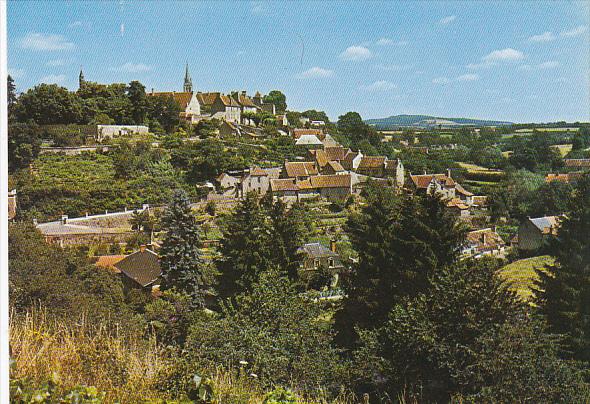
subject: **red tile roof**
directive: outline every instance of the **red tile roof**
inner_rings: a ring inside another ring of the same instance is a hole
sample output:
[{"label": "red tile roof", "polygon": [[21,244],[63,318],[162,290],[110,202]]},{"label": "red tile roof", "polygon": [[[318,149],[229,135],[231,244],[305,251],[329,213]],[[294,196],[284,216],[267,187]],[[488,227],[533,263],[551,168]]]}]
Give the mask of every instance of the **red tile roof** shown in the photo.
[{"label": "red tile roof", "polygon": [[297,191],[300,189],[299,188],[293,179],[288,178],[286,179],[272,179],[270,182],[271,189],[273,192],[290,191]]},{"label": "red tile roof", "polygon": [[318,175],[318,170],[313,162],[285,162],[285,169],[287,176],[291,178],[307,176]]},{"label": "red tile roof", "polygon": [[384,168],[387,157],[383,156],[363,156],[359,164],[359,169],[368,168]]},{"label": "red tile roof", "polygon": [[351,174],[345,175],[321,175],[310,177],[312,187],[317,189],[324,188],[350,188],[351,184]]},{"label": "red tile roof", "polygon": [[427,188],[430,183],[435,178],[437,181],[444,182],[444,185],[450,187],[455,186],[456,182],[445,174],[426,174],[424,175],[410,175],[411,179],[416,187],[419,189],[423,189]]},{"label": "red tile roof", "polygon": [[590,168],[590,159],[566,159],[565,158],[564,163],[566,167],[579,167]]},{"label": "red tile roof", "polygon": [[297,139],[303,135],[314,135],[318,136],[323,135],[323,131],[320,129],[306,129],[296,128],[294,129],[293,130],[293,139]]},{"label": "red tile roof", "polygon": [[168,97],[172,97],[180,106],[184,110],[192,99],[193,93],[189,92],[156,92],[152,93],[147,93],[152,96]]}]

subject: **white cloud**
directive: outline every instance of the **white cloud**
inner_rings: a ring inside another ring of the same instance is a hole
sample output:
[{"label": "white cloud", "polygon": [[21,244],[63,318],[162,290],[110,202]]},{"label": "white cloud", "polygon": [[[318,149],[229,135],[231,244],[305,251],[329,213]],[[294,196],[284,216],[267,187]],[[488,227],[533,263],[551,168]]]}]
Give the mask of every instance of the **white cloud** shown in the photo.
[{"label": "white cloud", "polygon": [[454,15],[450,15],[452,16],[447,16],[438,21],[440,22],[438,23],[445,25],[450,23],[456,20],[456,16]]},{"label": "white cloud", "polygon": [[387,81],[383,80],[379,80],[372,83],[368,85],[362,85],[359,87],[361,90],[373,92],[382,91],[389,91],[397,88],[397,87],[394,83]]},{"label": "white cloud", "polygon": [[459,76],[453,79],[446,77],[438,77],[433,79],[432,82],[434,84],[438,84],[445,85],[454,82],[466,82],[475,81],[479,80],[480,76],[477,74],[472,73],[468,73]]},{"label": "white cloud", "polygon": [[263,2],[259,1],[254,1],[250,3],[251,9],[250,7],[250,12],[253,14],[261,14],[265,12],[266,10],[264,7]]},{"label": "white cloud", "polygon": [[396,71],[403,71],[408,70],[413,66],[409,65],[396,65],[394,64],[390,65],[379,64],[375,65],[375,68],[382,71],[391,71],[389,72]]},{"label": "white cloud", "polygon": [[296,78],[303,79],[326,78],[333,76],[333,71],[331,70],[325,69],[318,67],[313,67],[311,68],[298,74]]},{"label": "white cloud", "polygon": [[25,73],[23,69],[15,69],[9,68],[8,70],[8,74],[14,79],[16,79],[24,77]]},{"label": "white cloud", "polygon": [[136,64],[129,62],[128,62],[120,66],[109,68],[110,71],[124,72],[131,73],[137,73],[150,71],[152,69],[151,66],[146,65],[141,63]]},{"label": "white cloud", "polygon": [[65,82],[66,78],[67,77],[63,74],[57,75],[50,74],[41,78],[39,81],[40,83],[53,84],[62,84]]},{"label": "white cloud", "polygon": [[376,41],[376,45],[383,46],[404,46],[408,44],[408,41],[401,40],[399,41],[395,41],[389,38],[388,38],[383,37]]},{"label": "white cloud", "polygon": [[349,46],[346,50],[342,52],[339,56],[341,60],[350,61],[363,61],[368,59],[372,57],[372,52],[368,48],[361,46]]},{"label": "white cloud", "polygon": [[581,25],[577,27],[567,31],[563,31],[559,34],[564,37],[575,37],[583,34],[588,30],[588,26],[584,25]]},{"label": "white cloud", "polygon": [[478,78],[480,78],[478,74],[474,74],[470,73],[471,74],[465,74],[457,77],[456,80],[459,81],[475,81],[480,79]]},{"label": "white cloud", "polygon": [[552,41],[556,39],[556,36],[551,32],[548,31],[541,34],[531,36],[529,39],[530,42],[539,42],[537,43],[544,42],[548,42]]},{"label": "white cloud", "polygon": [[47,62],[46,61],[46,66],[52,67],[63,66],[66,64],[66,61],[62,59],[54,59],[56,60],[51,60]]},{"label": "white cloud", "polygon": [[551,69],[556,68],[560,66],[560,63],[557,61],[548,61],[535,65],[527,65],[529,64],[522,65],[518,67],[518,70],[525,71],[529,71],[547,69]]},{"label": "white cloud", "polygon": [[512,48],[504,48],[506,49],[496,50],[483,57],[482,60],[485,62],[514,61],[521,60],[524,58],[524,54],[520,51],[516,50]]},{"label": "white cloud", "polygon": [[548,61],[541,63],[538,65],[536,66],[540,69],[550,69],[555,68],[560,66],[560,63],[557,61]]},{"label": "white cloud", "polygon": [[432,81],[432,83],[437,84],[447,84],[451,82],[447,77],[437,77],[439,78],[434,78]]},{"label": "white cloud", "polygon": [[31,33],[27,33],[20,41],[20,46],[23,48],[38,51],[48,51],[67,50],[71,50],[75,48],[74,43],[68,41],[63,35],[55,34]]}]

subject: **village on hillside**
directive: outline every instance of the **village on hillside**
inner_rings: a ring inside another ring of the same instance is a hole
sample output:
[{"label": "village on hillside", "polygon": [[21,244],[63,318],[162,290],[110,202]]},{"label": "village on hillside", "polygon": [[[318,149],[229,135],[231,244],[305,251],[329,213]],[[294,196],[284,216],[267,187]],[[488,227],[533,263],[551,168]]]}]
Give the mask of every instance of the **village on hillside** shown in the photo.
[{"label": "village on hillside", "polygon": [[[460,340],[477,350],[482,343],[493,352],[491,341],[467,338],[494,316],[519,325],[505,338],[526,338],[526,349],[537,350],[528,314],[537,304],[558,265],[569,265],[559,249],[576,234],[572,218],[582,213],[590,179],[590,124],[584,123],[473,125],[437,120],[421,127],[414,125],[383,128],[366,122],[357,112],[346,112],[334,123],[322,110],[291,111],[288,96],[279,90],[250,95],[244,90],[203,92],[193,85],[188,63],[177,91],[156,92],[135,81],[128,84],[103,84],[90,81],[81,70],[75,92],[53,84],[40,84],[17,95],[13,82],[9,111],[9,169],[8,218],[10,224],[11,300],[20,309],[40,302],[63,314],[87,310],[134,332],[147,344],[157,343],[167,386],[148,387],[122,402],[133,402],[151,392],[153,397],[198,397],[186,402],[243,402],[232,383],[268,396],[329,397],[338,401],[304,401],[309,402],[362,402],[345,399],[341,379],[348,377],[355,394],[363,394],[363,402],[384,402],[386,395],[406,387],[388,373],[397,361],[407,360],[406,343],[422,355],[466,355],[454,341],[439,351],[424,341]],[[476,397],[472,390],[461,390],[455,376],[441,377],[442,388],[434,375],[422,392],[407,392],[409,398],[423,397],[424,402],[443,402],[449,397]],[[438,316],[469,323],[443,330]],[[514,359],[509,342],[494,336],[493,343],[507,343],[499,349]],[[419,362],[409,378],[431,373]],[[119,382],[115,396],[129,388],[132,378]],[[511,402],[499,394],[487,402]],[[493,372],[479,362],[478,372]],[[450,372],[439,361],[437,372]],[[226,393],[231,400],[214,401]],[[500,332],[490,324],[488,332]]]}]

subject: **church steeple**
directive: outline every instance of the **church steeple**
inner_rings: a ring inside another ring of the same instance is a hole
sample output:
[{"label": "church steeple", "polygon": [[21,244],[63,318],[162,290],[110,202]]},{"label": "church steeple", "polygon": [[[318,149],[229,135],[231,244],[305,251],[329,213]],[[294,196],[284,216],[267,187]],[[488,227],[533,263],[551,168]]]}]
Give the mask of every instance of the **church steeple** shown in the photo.
[{"label": "church steeple", "polygon": [[81,68],[79,76],[79,88],[80,88],[84,85],[85,81],[84,75],[82,69],[83,68]]},{"label": "church steeple", "polygon": [[183,91],[186,92],[191,92],[192,94],[192,81],[189,72],[188,68],[188,64],[187,62],[186,67],[184,81]]}]

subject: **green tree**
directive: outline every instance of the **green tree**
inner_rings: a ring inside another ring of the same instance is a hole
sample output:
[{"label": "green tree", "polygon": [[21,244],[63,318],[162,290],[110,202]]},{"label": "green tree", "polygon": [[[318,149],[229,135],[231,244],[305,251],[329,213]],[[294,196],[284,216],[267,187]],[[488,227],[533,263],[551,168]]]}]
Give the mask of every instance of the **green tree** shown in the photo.
[{"label": "green tree", "polygon": [[200,121],[195,125],[194,130],[194,134],[198,137],[205,139],[205,138],[216,137],[219,133],[220,121],[214,118],[209,120],[208,119],[204,119]]},{"label": "green tree", "polygon": [[203,263],[200,251],[201,244],[198,224],[190,206],[190,201],[184,191],[176,191],[171,202],[161,219],[162,229],[165,233],[160,252],[160,259],[163,280],[162,285],[162,290],[171,289],[191,296],[193,306],[203,306],[203,278],[202,269]]},{"label": "green tree", "polygon": [[332,336],[327,323],[318,320],[324,313],[319,305],[301,295],[283,272],[272,269],[262,273],[249,292],[237,296],[234,304],[224,305],[220,318],[204,319],[193,323],[187,341],[187,348],[197,363],[221,364],[234,369],[242,368],[249,373],[254,373],[265,388],[274,385],[293,386],[303,393],[315,393],[321,388],[333,393],[338,391],[342,378],[342,367],[338,362],[337,351],[330,344]]},{"label": "green tree", "polygon": [[263,97],[263,101],[266,103],[271,103],[275,105],[276,111],[278,113],[285,113],[287,106],[286,97],[281,91],[277,90],[273,90]]},{"label": "green tree", "polygon": [[281,269],[288,275],[291,280],[298,280],[298,271],[302,258],[298,250],[307,240],[309,224],[303,208],[298,203],[289,208],[279,199],[271,202],[267,207],[270,236],[268,240],[272,240],[272,247],[270,248],[271,258],[274,266]]},{"label": "green tree", "polygon": [[495,274],[499,266],[492,258],[461,262],[438,272],[433,277],[431,290],[397,303],[390,312],[389,321],[377,330],[362,333],[364,346],[357,354],[360,370],[373,377],[369,383],[378,391],[395,397],[402,393],[409,402],[414,399],[427,402],[449,402],[452,396],[469,397],[477,402],[496,402],[490,398],[510,397],[507,401],[526,402],[548,402],[577,393],[571,386],[584,387],[579,373],[569,364],[561,361],[555,356],[555,340],[542,332],[542,327],[528,316],[526,308]]},{"label": "green tree", "polygon": [[272,246],[269,236],[264,214],[260,205],[257,194],[249,192],[244,199],[239,203],[232,215],[228,216],[221,227],[222,233],[220,244],[221,257],[217,262],[217,267],[220,273],[219,288],[221,297],[230,297],[240,293],[250,291],[253,283],[257,281],[259,274],[270,268],[270,250]]},{"label": "green tree", "polygon": [[82,121],[82,105],[80,100],[75,93],[69,92],[66,88],[53,84],[40,84],[29,90],[20,96],[15,113],[20,122],[24,122],[32,120],[39,124],[65,124],[78,123]]},{"label": "green tree", "polygon": [[429,279],[438,270],[454,262],[457,258],[460,245],[464,242],[465,230],[445,208],[443,203],[436,196],[413,197],[395,195],[392,189],[377,185],[369,189],[366,205],[358,213],[351,216],[347,225],[347,229],[353,248],[359,255],[359,262],[344,284],[346,296],[342,308],[336,315],[336,326],[338,330],[338,342],[344,346],[353,347],[357,339],[356,329],[372,329],[384,323],[391,308],[400,299],[406,296],[413,296],[428,289],[430,285]]},{"label": "green tree", "polygon": [[145,86],[138,81],[131,81],[127,89],[127,96],[129,99],[131,106],[131,115],[135,124],[137,125],[141,125],[144,123],[147,111],[147,102],[145,90]]},{"label": "green tree", "polygon": [[27,167],[39,154],[41,142],[40,139],[40,128],[33,122],[31,123],[10,123],[8,127],[8,164],[9,172],[13,172],[18,169]]},{"label": "green tree", "polygon": [[8,111],[8,115],[11,116],[13,112],[14,107],[17,101],[16,86],[15,86],[13,78],[9,74],[7,77],[7,97]]},{"label": "green tree", "polygon": [[339,133],[349,139],[353,147],[357,147],[362,141],[366,141],[375,146],[379,144],[381,139],[374,128],[365,123],[357,112],[346,112],[348,113],[338,117],[337,126]]},{"label": "green tree", "polygon": [[175,101],[173,97],[157,96],[151,96],[147,98],[147,115],[150,119],[155,120],[162,126],[167,133],[171,133],[179,123],[179,115],[181,111],[180,105]]},{"label": "green tree", "polygon": [[551,332],[565,335],[563,355],[588,363],[590,359],[590,244],[588,238],[590,231],[590,180],[586,178],[578,183],[574,196],[574,203],[571,210],[562,221],[557,236],[550,245],[550,251],[557,263],[546,273],[539,271],[540,281],[537,293],[540,310],[545,315]]}]

